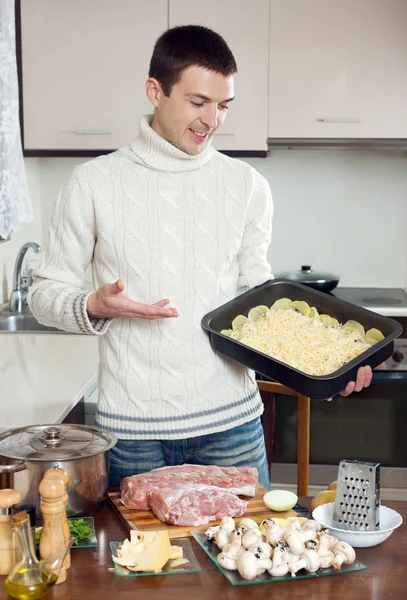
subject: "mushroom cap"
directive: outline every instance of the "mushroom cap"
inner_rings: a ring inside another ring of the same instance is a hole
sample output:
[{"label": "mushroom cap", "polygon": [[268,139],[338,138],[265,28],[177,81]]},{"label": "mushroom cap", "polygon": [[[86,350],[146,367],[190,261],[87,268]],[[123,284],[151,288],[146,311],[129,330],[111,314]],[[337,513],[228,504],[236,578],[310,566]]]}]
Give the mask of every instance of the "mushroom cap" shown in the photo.
[{"label": "mushroom cap", "polygon": [[244,579],[251,580],[257,576],[258,568],[257,564],[258,560],[253,553],[248,551],[244,551],[237,559],[237,564],[238,570],[240,574]]}]

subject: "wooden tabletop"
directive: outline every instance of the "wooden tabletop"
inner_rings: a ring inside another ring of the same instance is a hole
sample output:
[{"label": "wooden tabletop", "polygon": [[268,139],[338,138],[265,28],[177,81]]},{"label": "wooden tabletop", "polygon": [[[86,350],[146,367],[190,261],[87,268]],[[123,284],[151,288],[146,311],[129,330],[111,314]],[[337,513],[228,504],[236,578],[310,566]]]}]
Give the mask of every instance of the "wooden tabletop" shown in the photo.
[{"label": "wooden tabletop", "polygon": [[[99,544],[98,548],[78,549],[71,551],[72,563],[66,583],[53,587],[44,598],[51,600],[70,600],[76,599],[97,600],[112,600],[116,598],[123,600],[220,600],[247,600],[248,594],[251,600],[270,598],[270,594],[278,594],[278,600],[290,600],[295,597],[316,600],[363,600],[395,600],[407,598],[407,570],[405,562],[407,554],[407,532],[404,524],[392,534],[390,538],[377,547],[356,550],[358,560],[369,566],[367,570],[355,573],[310,579],[294,580],[247,586],[232,586],[193,539],[192,543],[201,567],[202,572],[180,575],[120,578],[108,570],[112,565],[109,542],[115,540],[122,540],[128,537],[128,531],[109,505],[105,504],[94,516]],[[388,502],[383,503],[399,512],[407,524],[407,502]],[[0,576],[0,600],[8,598],[3,583],[5,578]]]}]

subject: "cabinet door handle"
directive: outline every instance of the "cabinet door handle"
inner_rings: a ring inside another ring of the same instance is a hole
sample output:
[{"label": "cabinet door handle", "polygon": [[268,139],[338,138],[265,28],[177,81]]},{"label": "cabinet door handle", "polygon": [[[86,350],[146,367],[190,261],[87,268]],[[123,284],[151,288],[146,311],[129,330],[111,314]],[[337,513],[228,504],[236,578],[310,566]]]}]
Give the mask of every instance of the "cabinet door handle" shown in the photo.
[{"label": "cabinet door handle", "polygon": [[216,136],[230,136],[237,135],[233,132],[217,132],[213,135]]},{"label": "cabinet door handle", "polygon": [[338,118],[334,117],[324,117],[326,118],[316,119],[322,122],[329,123],[358,123],[362,122],[362,118],[358,117],[340,118],[339,116]]},{"label": "cabinet door handle", "polygon": [[77,130],[73,132],[77,135],[111,135],[112,133],[111,131],[103,130]]}]

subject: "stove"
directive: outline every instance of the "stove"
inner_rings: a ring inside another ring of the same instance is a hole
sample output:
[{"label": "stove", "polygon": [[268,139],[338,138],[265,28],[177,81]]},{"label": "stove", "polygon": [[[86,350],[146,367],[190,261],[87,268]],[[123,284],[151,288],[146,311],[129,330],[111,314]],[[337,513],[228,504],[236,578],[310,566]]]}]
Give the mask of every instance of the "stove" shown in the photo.
[{"label": "stove", "polygon": [[330,293],[341,299],[377,312],[379,312],[385,316],[407,316],[407,294],[402,288],[346,288],[337,287]]}]

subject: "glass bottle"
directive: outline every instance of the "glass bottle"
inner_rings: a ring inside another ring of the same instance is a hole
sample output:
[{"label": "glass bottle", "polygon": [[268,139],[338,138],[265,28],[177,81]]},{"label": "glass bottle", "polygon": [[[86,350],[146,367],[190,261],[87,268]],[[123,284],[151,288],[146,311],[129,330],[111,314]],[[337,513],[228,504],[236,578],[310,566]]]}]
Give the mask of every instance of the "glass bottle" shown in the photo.
[{"label": "glass bottle", "polygon": [[35,553],[32,533],[28,517],[26,513],[24,511],[14,514],[12,520],[12,525],[18,536],[22,557],[21,559],[15,566],[6,579],[5,584],[6,589],[9,595],[18,600],[35,600],[43,596],[56,581],[67,554],[74,540],[72,540],[61,548],[58,552],[45,560],[38,560]]}]

